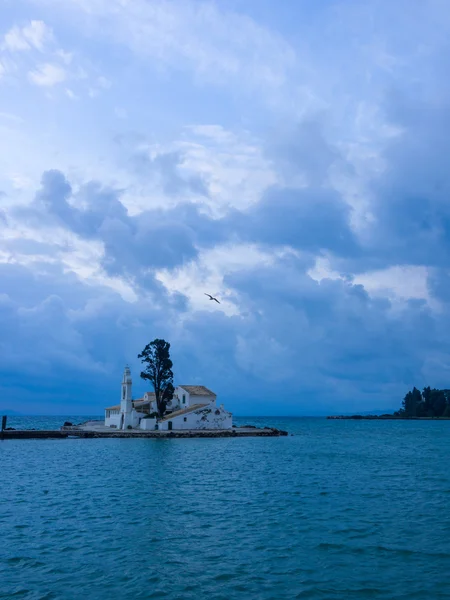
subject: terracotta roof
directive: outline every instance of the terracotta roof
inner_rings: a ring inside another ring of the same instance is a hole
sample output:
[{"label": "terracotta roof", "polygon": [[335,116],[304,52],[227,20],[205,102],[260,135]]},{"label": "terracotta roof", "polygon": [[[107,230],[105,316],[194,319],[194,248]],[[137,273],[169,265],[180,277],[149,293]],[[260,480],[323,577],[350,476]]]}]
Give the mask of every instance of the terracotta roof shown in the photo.
[{"label": "terracotta roof", "polygon": [[203,404],[197,403],[199,404],[191,405],[191,406],[181,410],[177,411],[176,411],[165,416],[159,421],[166,421],[170,420],[179,416],[181,416],[199,409],[203,408],[209,404]]},{"label": "terracotta roof", "polygon": [[[146,400],[143,398],[139,398],[135,400],[132,401],[133,408],[134,407],[141,407],[149,404],[149,402],[153,401],[155,397],[155,394],[150,392],[149,394],[154,397],[149,399],[151,400]],[[120,404],[112,406],[106,408],[105,410],[120,410]]]},{"label": "terracotta roof", "polygon": [[198,385],[181,385],[178,387],[180,387],[187,391],[190,395],[195,396],[216,396],[216,394],[204,386]]},{"label": "terracotta roof", "polygon": [[138,399],[134,401],[133,402],[133,406],[140,405],[138,406],[149,404],[149,403],[154,401],[155,399],[155,397],[153,397],[148,400],[146,400],[143,398]]}]

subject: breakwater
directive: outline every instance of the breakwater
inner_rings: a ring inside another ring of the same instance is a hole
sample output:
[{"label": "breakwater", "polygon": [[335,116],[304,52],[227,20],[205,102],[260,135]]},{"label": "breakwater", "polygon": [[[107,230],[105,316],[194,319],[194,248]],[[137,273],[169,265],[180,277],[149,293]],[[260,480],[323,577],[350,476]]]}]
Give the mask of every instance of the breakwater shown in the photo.
[{"label": "breakwater", "polygon": [[15,439],[56,439],[79,438],[85,439],[100,438],[206,438],[261,437],[270,437],[287,436],[288,432],[273,428],[234,428],[230,430],[202,430],[142,431],[119,431],[115,430],[107,431],[91,431],[87,430],[63,427],[59,430],[6,430],[0,433],[0,440]]}]

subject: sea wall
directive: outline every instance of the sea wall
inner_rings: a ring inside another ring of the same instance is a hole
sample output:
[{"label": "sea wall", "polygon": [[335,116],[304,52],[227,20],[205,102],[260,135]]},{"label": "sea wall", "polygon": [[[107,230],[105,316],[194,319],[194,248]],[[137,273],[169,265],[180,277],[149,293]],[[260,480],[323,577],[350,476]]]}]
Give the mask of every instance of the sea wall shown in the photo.
[{"label": "sea wall", "polygon": [[224,410],[222,406],[218,407],[214,405],[210,404],[192,412],[176,416],[173,418],[168,417],[163,421],[158,424],[159,430],[169,430],[169,424],[171,421],[173,430],[232,430],[232,414]]},{"label": "sea wall", "polygon": [[269,437],[288,436],[287,432],[273,428],[256,429],[240,428],[234,428],[230,430],[225,430],[207,431],[203,430],[197,431],[125,431],[118,430],[104,431],[88,431],[80,429],[70,428],[59,430],[46,431],[38,430],[11,430],[0,432],[0,440],[17,439],[44,439],[91,438],[208,438],[231,437]]}]

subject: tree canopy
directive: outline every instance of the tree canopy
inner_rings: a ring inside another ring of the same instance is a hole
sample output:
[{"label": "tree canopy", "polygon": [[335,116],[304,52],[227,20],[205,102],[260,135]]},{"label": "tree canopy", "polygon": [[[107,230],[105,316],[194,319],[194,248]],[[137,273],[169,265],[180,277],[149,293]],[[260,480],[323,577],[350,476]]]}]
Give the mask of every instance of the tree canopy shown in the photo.
[{"label": "tree canopy", "polygon": [[407,417],[439,417],[446,416],[450,417],[450,390],[446,389],[433,389],[428,386],[420,392],[415,386],[412,391],[408,391],[403,400],[401,408],[397,415]]},{"label": "tree canopy", "polygon": [[170,343],[162,339],[156,339],[146,345],[144,350],[137,356],[146,367],[141,373],[141,378],[150,381],[153,385],[159,417],[162,418],[166,410],[167,404],[173,397],[174,390],[173,381],[173,374],[172,370],[173,364],[170,358]]}]

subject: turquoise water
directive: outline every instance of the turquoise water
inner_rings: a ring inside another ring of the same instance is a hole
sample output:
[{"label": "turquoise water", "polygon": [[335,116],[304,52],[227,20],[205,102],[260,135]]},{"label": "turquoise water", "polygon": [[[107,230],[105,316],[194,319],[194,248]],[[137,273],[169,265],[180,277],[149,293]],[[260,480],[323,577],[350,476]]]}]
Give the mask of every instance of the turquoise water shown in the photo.
[{"label": "turquoise water", "polygon": [[54,599],[198,599],[398,599],[450,599],[450,422],[415,422],[328,421],[321,419],[244,419],[237,423],[272,424],[295,434],[285,438],[207,439],[121,439],[11,440],[0,442],[1,477],[0,482],[0,598]]}]

